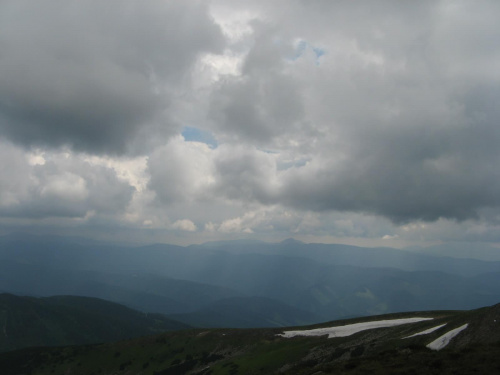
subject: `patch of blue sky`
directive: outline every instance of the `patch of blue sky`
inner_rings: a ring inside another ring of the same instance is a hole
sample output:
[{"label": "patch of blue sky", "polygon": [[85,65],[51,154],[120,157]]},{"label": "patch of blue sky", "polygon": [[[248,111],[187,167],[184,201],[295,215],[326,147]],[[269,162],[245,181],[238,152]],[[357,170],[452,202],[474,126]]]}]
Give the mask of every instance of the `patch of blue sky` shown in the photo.
[{"label": "patch of blue sky", "polygon": [[[282,171],[282,170],[286,170],[292,168],[299,168],[304,166],[311,160],[309,159],[298,159],[294,160],[286,160],[288,161],[278,160],[277,163],[277,170]],[[280,152],[275,150],[266,149],[258,148],[259,151],[269,154],[273,155],[277,155],[281,153]]]},{"label": "patch of blue sky", "polygon": [[266,149],[258,148],[259,151],[269,154],[279,154],[279,151]]},{"label": "patch of blue sky", "polygon": [[312,49],[316,56],[316,57],[317,62],[322,56],[326,54],[326,50],[318,47],[313,47]]},{"label": "patch of blue sky", "polygon": [[299,58],[305,53],[308,46],[308,43],[304,40],[300,40],[297,45],[296,49],[295,50],[295,54],[293,60],[297,60]]},{"label": "patch of blue sky", "polygon": [[295,61],[304,56],[308,49],[312,50],[313,54],[314,53],[316,65],[320,65],[320,58],[326,54],[326,50],[322,48],[313,46],[308,42],[304,40],[300,40],[296,43],[296,47],[293,54],[290,59],[291,61]]},{"label": "patch of blue sky", "polygon": [[218,147],[218,143],[214,136],[210,132],[194,127],[187,126],[183,128],[182,133],[181,133],[185,140],[189,142],[199,142],[207,144],[210,148],[214,149]]},{"label": "patch of blue sky", "polygon": [[299,159],[301,160],[287,161],[283,162],[279,162],[277,165],[277,169],[281,171],[284,170],[286,170],[292,168],[299,168],[305,166],[309,160],[307,159]]}]

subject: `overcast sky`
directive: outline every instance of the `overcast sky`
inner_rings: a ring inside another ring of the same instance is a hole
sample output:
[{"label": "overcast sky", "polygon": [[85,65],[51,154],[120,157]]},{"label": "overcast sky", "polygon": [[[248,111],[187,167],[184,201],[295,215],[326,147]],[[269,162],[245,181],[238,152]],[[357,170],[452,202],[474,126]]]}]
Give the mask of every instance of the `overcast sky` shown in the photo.
[{"label": "overcast sky", "polygon": [[289,0],[285,1],[53,0],[0,0],[0,235],[14,231],[79,235],[120,241],[190,243],[225,239],[248,238],[276,241],[291,237],[308,242],[338,242],[377,246],[423,245],[449,241],[500,242],[500,1],[405,1]]}]

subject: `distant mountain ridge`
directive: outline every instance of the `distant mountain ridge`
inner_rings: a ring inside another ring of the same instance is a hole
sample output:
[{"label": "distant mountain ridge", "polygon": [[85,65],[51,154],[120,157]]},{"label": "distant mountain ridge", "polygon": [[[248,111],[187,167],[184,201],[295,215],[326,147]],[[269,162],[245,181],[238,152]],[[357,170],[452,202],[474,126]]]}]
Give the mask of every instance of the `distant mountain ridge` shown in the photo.
[{"label": "distant mountain ridge", "polygon": [[442,257],[450,257],[466,259],[473,259],[487,261],[500,261],[500,248],[482,244],[470,243],[455,243],[453,244],[444,244],[426,247],[411,247],[405,250],[427,255]]},{"label": "distant mountain ridge", "polygon": [[[281,255],[296,256],[323,262],[334,265],[347,265],[363,267],[370,267],[395,268],[407,271],[437,271],[458,274],[462,276],[473,276],[488,272],[497,272],[500,268],[500,261],[490,261],[460,257],[456,258],[450,256],[452,249],[447,247],[446,254],[435,254],[430,250],[412,251],[383,247],[366,248],[352,245],[312,243],[308,244],[292,239],[288,239],[278,243],[230,241],[222,242],[215,246],[211,245],[209,248],[232,253],[255,253]],[[191,245],[191,249],[202,248],[207,245]],[[497,252],[500,256],[500,248]],[[436,247],[437,250],[443,247]],[[489,248],[492,252],[493,248]]]},{"label": "distant mountain ridge", "polygon": [[[169,314],[212,314],[211,320],[196,319],[212,326],[226,326],[227,321],[237,322],[223,314],[213,314],[213,309],[219,302],[236,298],[244,299],[251,305],[253,297],[273,300],[273,304],[290,323],[300,320],[304,311],[317,318],[316,322],[349,317],[405,311],[447,309],[470,309],[492,304],[500,300],[500,263],[466,259],[458,259],[417,254],[401,250],[382,248],[362,248],[344,245],[305,244],[291,239],[278,243],[244,241],[213,243],[185,247],[160,244],[137,247],[128,247],[61,238],[27,236],[26,238],[12,237],[0,237],[0,290],[12,293],[39,296],[48,296],[62,294],[104,298],[142,311]],[[240,320],[243,327],[272,322],[273,309],[263,309],[271,315],[264,318],[254,314],[254,322]],[[287,314],[278,306],[288,306]],[[257,309],[257,300],[253,300]]]}]

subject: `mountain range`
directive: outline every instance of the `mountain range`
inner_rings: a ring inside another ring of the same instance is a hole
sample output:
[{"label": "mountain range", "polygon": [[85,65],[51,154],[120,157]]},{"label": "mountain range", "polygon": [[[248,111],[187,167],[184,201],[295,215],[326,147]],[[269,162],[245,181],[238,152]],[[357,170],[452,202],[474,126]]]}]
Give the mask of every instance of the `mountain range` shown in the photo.
[{"label": "mountain range", "polygon": [[[70,237],[30,236],[11,235],[0,237],[0,291],[16,294],[43,297],[58,295],[73,295],[99,298],[119,303],[143,312],[165,314],[194,326],[227,327],[241,327],[278,326],[316,323],[341,318],[417,310],[472,309],[500,302],[500,262],[435,256],[390,248],[365,248],[343,245],[307,244],[293,240],[274,243],[243,241],[212,243],[184,247],[164,244],[137,247],[110,244]],[[228,316],[228,311],[235,311],[232,318]]]}]

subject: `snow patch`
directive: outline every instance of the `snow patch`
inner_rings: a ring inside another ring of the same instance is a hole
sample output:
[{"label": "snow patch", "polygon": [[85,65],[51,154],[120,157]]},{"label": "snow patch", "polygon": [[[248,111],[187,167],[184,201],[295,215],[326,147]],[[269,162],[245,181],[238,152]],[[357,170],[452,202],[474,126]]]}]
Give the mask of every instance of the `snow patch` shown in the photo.
[{"label": "snow patch", "polygon": [[432,318],[423,318],[418,317],[414,318],[410,318],[387,320],[366,322],[334,327],[321,328],[308,330],[286,331],[282,334],[278,335],[287,338],[298,336],[319,336],[328,335],[328,338],[349,336],[362,331],[377,328],[390,327],[405,324],[434,319]]},{"label": "snow patch", "polygon": [[403,339],[409,338],[421,335],[425,335],[433,332],[446,325],[446,323],[435,327],[433,327],[428,329],[414,334],[409,336],[404,337]]},{"label": "snow patch", "polygon": [[452,330],[441,336],[437,339],[428,344],[427,347],[432,350],[440,350],[447,346],[452,339],[468,327],[468,323],[457,328]]}]

